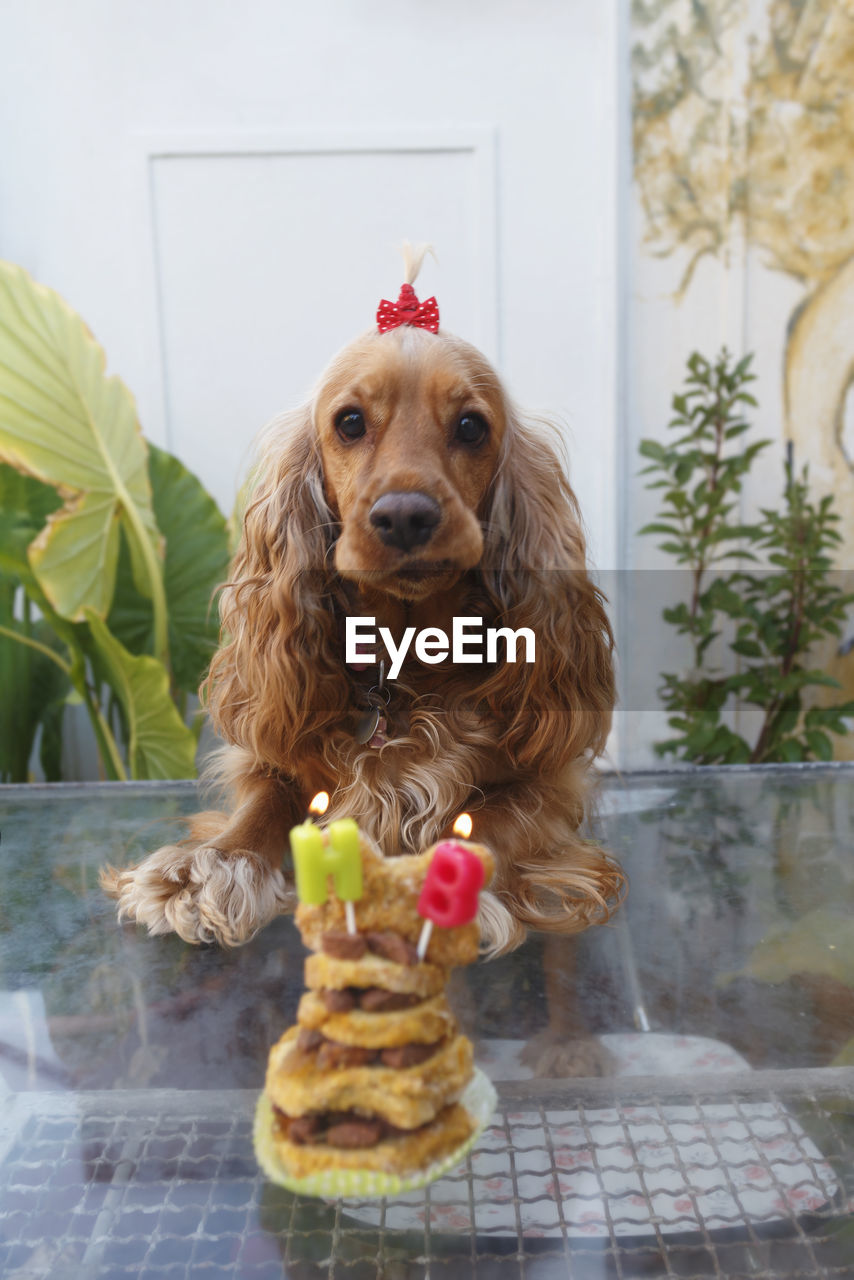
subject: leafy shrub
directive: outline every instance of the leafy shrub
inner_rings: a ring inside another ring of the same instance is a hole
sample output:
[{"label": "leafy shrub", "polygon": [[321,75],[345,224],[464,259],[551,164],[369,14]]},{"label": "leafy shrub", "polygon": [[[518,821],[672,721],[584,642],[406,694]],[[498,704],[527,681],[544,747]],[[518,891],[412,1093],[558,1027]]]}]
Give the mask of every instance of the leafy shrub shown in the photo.
[{"label": "leafy shrub", "polygon": [[[689,357],[685,391],[673,397],[674,416],[668,427],[680,433],[670,446],[645,438],[639,452],[650,461],[643,473],[656,477],[646,487],[662,490],[660,514],[639,532],[666,536],[658,546],[689,571],[689,598],[663,611],[664,620],[691,643],[692,667],[683,673],[662,673],[659,691],[675,736],[654,745],[657,753],[700,764],[830,759],[834,755],[831,734],[846,733],[845,717],[854,715],[854,702],[807,706],[806,691],[819,686],[839,687],[838,682],[810,662],[810,654],[831,637],[838,637],[854,595],[845,593],[832,577],[832,554],[841,541],[831,495],[811,501],[806,467],[798,478],[788,458],[781,509],[763,508],[754,524],[740,524],[734,520],[744,477],[769,441],[742,442],[749,425],[744,411],[757,403],[746,387],[754,378],[749,355],[734,365],[725,349],[713,364],[696,353]],[[727,712],[746,705],[760,709],[760,727],[753,743],[724,723]],[[725,655],[723,670],[709,666],[710,647],[720,636]],[[745,569],[762,558],[769,568]]]},{"label": "leafy shrub", "polygon": [[131,394],[118,378],[105,375],[105,355],[80,318],[57,294],[33,281],[20,267],[0,262],[0,714],[0,779],[22,781],[39,731],[41,764],[48,779],[60,778],[63,711],[70,701],[83,701],[93,726],[104,776],[109,779],[194,777],[198,727],[186,724],[187,695],[195,692],[218,639],[210,596],[226,574],[229,552],[226,521],[203,486],[176,458],[144,441]]}]

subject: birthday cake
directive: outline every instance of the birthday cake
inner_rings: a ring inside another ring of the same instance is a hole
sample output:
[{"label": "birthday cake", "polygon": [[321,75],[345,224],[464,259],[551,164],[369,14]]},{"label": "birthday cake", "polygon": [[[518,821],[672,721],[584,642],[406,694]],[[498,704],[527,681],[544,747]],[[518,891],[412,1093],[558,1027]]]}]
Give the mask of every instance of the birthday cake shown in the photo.
[{"label": "birthday cake", "polygon": [[466,1107],[464,1096],[474,1077],[472,1043],[460,1033],[445,994],[450,968],[474,962],[480,941],[476,919],[478,888],[493,875],[493,858],[486,848],[468,842],[444,841],[419,856],[384,859],[360,833],[361,893],[350,905],[331,892],[325,901],[301,901],[295,920],[310,954],[305,964],[305,993],[300,1000],[296,1025],[287,1030],[270,1052],[264,1093],[269,1107],[269,1132],[264,1135],[282,1181],[303,1179],[325,1171],[363,1171],[407,1177],[437,1166],[467,1146],[482,1118]]}]

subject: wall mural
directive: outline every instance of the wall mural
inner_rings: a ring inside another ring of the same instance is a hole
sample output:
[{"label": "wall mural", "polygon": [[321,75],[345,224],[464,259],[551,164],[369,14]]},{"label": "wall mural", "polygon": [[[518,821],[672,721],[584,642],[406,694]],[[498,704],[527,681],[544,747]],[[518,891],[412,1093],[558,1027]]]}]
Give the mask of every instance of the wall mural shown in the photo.
[{"label": "wall mural", "polygon": [[[798,467],[808,461],[815,491],[835,493],[845,545],[840,568],[854,568],[854,247],[854,0],[633,0],[633,147],[636,190],[642,212],[642,253],[673,258],[678,265],[670,304],[687,305],[701,260],[711,255],[732,271],[744,270],[743,252],[756,251],[765,271],[784,273],[799,286],[799,297],[788,313],[762,317],[762,326],[775,325],[782,369],[782,432],[793,444]],[[854,658],[831,661],[851,697],[854,686]]]}]

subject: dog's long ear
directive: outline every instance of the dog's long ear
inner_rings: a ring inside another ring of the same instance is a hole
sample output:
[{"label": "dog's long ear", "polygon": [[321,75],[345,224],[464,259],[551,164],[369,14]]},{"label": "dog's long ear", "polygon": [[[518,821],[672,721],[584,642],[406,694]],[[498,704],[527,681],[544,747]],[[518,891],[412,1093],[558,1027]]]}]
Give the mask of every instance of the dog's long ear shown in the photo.
[{"label": "dog's long ear", "polygon": [[551,771],[586,755],[592,757],[604,749],[614,701],[613,638],[602,595],[587,573],[585,545],[577,504],[555,451],[539,432],[533,431],[511,410],[503,454],[485,518],[484,581],[502,626],[532,628],[535,638],[535,662],[522,662],[521,646],[515,663],[500,660],[484,691],[497,722],[507,726],[503,744],[518,765]]},{"label": "dog's long ear", "polygon": [[322,749],[321,736],[338,718],[350,699],[332,602],[334,575],[331,560],[337,525],[324,497],[321,462],[308,406],[277,421],[268,433],[256,487],[245,515],[241,541],[230,579],[220,598],[223,643],[213,660],[203,688],[216,729],[229,741],[250,749],[258,763],[290,771],[297,756]]}]

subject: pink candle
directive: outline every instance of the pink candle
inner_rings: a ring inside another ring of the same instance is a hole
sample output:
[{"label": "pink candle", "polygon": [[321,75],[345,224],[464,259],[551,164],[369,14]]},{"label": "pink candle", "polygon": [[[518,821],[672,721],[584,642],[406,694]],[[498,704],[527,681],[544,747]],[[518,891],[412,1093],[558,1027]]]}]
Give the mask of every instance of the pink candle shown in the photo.
[{"label": "pink candle", "polygon": [[417,949],[420,960],[424,959],[433,927],[450,928],[465,924],[474,919],[478,909],[478,895],[484,881],[484,868],[480,858],[460,842],[448,840],[440,843],[435,849],[417,904],[418,913],[425,919]]}]

